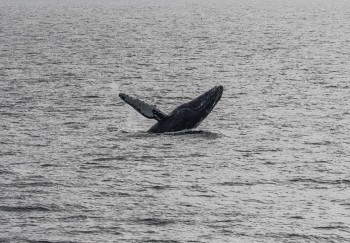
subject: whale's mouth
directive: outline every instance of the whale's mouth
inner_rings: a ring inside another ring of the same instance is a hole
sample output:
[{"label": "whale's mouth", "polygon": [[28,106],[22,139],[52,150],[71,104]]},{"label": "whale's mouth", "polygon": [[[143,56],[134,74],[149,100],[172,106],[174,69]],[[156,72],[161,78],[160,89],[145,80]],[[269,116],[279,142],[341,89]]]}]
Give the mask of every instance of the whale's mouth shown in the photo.
[{"label": "whale's mouth", "polygon": [[223,91],[223,86],[219,85],[221,86],[216,86],[200,96],[188,103],[188,108],[194,112],[203,112],[205,111],[208,115],[214,107],[221,98]]},{"label": "whale's mouth", "polygon": [[221,86],[216,86],[195,99],[188,103],[186,108],[190,109],[192,114],[190,116],[193,118],[189,120],[189,124],[191,124],[187,127],[195,128],[198,127],[201,122],[208,116],[218,102],[220,100],[223,93],[223,86],[219,85]]}]

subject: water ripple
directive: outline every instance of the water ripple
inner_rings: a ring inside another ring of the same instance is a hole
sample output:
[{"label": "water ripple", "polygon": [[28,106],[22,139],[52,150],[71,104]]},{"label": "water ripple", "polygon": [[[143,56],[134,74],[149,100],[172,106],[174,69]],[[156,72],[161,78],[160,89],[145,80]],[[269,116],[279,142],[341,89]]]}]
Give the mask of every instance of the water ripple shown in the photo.
[{"label": "water ripple", "polygon": [[[0,241],[13,242],[350,242],[350,231],[348,227],[349,197],[349,94],[349,1],[297,1],[275,0],[264,1],[194,0],[162,1],[156,0],[102,1],[47,1],[1,0],[0,5],[0,118]],[[225,86],[222,99],[197,130],[163,134],[146,133],[156,121],[142,117],[119,99],[118,92],[129,93],[157,106],[166,113],[218,84]]]}]

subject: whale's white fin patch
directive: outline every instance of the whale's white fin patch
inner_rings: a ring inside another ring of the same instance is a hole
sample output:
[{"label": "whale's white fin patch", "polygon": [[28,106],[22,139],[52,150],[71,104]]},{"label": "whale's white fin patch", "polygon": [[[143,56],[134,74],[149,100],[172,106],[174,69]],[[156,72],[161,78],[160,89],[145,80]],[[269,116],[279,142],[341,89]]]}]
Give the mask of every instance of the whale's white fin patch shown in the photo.
[{"label": "whale's white fin patch", "polygon": [[160,121],[168,117],[167,114],[166,114],[161,111],[154,105],[150,105],[138,99],[133,98],[125,94],[121,93],[120,92],[119,97],[131,106],[138,112],[147,118],[151,119],[155,119],[158,121]]}]

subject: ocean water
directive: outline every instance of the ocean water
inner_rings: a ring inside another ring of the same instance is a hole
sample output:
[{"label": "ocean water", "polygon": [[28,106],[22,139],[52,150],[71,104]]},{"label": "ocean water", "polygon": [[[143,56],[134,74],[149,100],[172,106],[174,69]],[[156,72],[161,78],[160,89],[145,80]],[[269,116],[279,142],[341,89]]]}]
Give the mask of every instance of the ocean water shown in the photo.
[{"label": "ocean water", "polygon": [[[73,1],[35,0],[0,0],[0,242],[350,242],[350,27],[350,2],[338,0],[252,0],[244,1],[204,0],[128,0]],[[155,121],[144,118],[119,98],[118,93],[123,92],[153,104],[167,113],[216,85],[224,85],[223,98],[195,132],[157,135],[146,133]]]}]

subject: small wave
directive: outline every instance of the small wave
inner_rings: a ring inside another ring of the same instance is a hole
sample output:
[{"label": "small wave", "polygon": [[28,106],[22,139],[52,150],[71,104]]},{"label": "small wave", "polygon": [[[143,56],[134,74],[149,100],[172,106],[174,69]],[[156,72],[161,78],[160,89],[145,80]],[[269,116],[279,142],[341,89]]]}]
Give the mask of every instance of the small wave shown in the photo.
[{"label": "small wave", "polygon": [[62,125],[66,126],[73,129],[78,129],[76,130],[80,129],[88,127],[86,126],[88,125],[82,122],[76,122],[72,121],[70,122],[64,122]]},{"label": "small wave", "polygon": [[41,164],[40,166],[45,168],[46,167],[60,167],[60,165],[58,164]]},{"label": "small wave", "polygon": [[251,186],[255,185],[254,183],[242,182],[224,182],[220,183],[217,183],[217,185],[222,186]]},{"label": "small wave", "polygon": [[324,184],[335,185],[346,184],[350,184],[350,180],[348,179],[330,180],[315,179],[307,178],[295,178],[288,181],[293,182],[309,183],[320,184]]},{"label": "small wave", "polygon": [[3,116],[14,117],[15,118],[23,116],[19,113],[11,112],[1,112],[0,115]]},{"label": "small wave", "polygon": [[169,219],[153,218],[145,218],[143,219],[139,219],[135,220],[135,222],[148,225],[153,225],[162,226],[170,224],[175,224],[176,222],[176,221]]},{"label": "small wave", "polygon": [[[168,239],[164,240],[150,239],[146,239],[141,242],[144,242],[159,243],[166,243],[164,242],[169,243],[179,243],[182,241],[170,240]],[[191,242],[198,242],[196,241],[188,241]]]},{"label": "small wave", "polygon": [[278,183],[278,181],[269,180],[271,181],[265,180],[260,180],[262,181],[245,182],[233,181],[229,181],[218,183],[217,184],[217,185],[224,186],[249,186],[262,185],[273,184],[271,185]]},{"label": "small wave", "polygon": [[304,142],[304,144],[309,145],[329,145],[332,143],[329,141],[321,141],[319,142]]},{"label": "small wave", "polygon": [[289,218],[294,219],[306,219],[304,217],[300,216],[292,216]]},{"label": "small wave", "polygon": [[84,215],[80,215],[81,214],[77,215],[72,215],[65,217],[60,218],[60,220],[71,220],[71,219],[75,221],[76,220],[84,220],[88,219],[88,216]]},{"label": "small wave", "polygon": [[262,235],[262,237],[267,237],[280,240],[281,242],[283,238],[284,240],[285,238],[286,242],[299,242],[304,241],[321,242],[330,242],[328,237],[323,237],[315,235],[307,234],[289,233],[284,233],[280,234],[274,233],[270,233]]},{"label": "small wave", "polygon": [[349,229],[349,227],[343,226],[317,226],[319,227],[314,227],[314,229],[325,230],[334,230],[341,229],[339,230],[345,229]]},{"label": "small wave", "polygon": [[102,98],[100,96],[96,95],[85,95],[87,96],[83,96],[80,98],[91,99]]},{"label": "small wave", "polygon": [[188,135],[192,135],[196,137],[200,137],[210,139],[214,139],[222,137],[223,135],[219,133],[209,132],[211,131],[197,130],[182,130],[184,131],[173,132],[158,134],[156,135],[164,135],[179,136]]},{"label": "small wave", "polygon": [[134,131],[128,130],[130,131],[126,130],[121,130],[121,134],[122,133],[126,134],[127,137],[134,138],[140,138],[155,137],[156,135],[157,134],[148,133],[144,131],[136,131],[132,130]]},{"label": "small wave", "polygon": [[[101,168],[106,169],[111,168],[109,169],[115,168],[113,166],[105,165],[97,165],[93,167],[96,168],[100,168],[103,169]],[[84,166],[85,169],[91,169],[88,167]]]},{"label": "small wave", "polygon": [[205,154],[201,153],[196,152],[198,153],[193,153],[189,154],[190,157],[194,158],[198,157],[196,158],[203,157],[209,157]]},{"label": "small wave", "polygon": [[32,243],[76,243],[76,241],[67,241],[65,240],[66,241],[53,240],[55,241],[49,240],[40,240],[26,239],[25,242]]},{"label": "small wave", "polygon": [[169,132],[157,134],[158,135],[171,135],[175,136],[180,135],[198,134],[204,133],[204,131],[198,130],[182,130],[184,131],[173,132]]},{"label": "small wave", "polygon": [[0,206],[0,211],[11,212],[24,212],[39,211],[46,212],[51,211],[53,210],[47,207],[41,206]]},{"label": "small wave", "polygon": [[173,187],[166,185],[154,185],[156,186],[151,186],[150,189],[159,190],[165,190],[170,189]]},{"label": "small wave", "polygon": [[186,136],[199,137],[209,139],[216,139],[222,137],[223,135],[219,133],[215,133],[207,131],[199,130],[185,130],[176,132],[156,133],[152,133],[141,131],[126,131],[124,130],[120,132],[127,134],[127,137],[134,138],[148,138],[157,137],[162,136],[160,137],[167,136]]},{"label": "small wave", "polygon": [[333,89],[337,88],[344,89],[348,89],[350,86],[346,85],[345,86],[341,85],[329,85],[325,86],[325,88],[329,88]]},{"label": "small wave", "polygon": [[22,182],[18,182],[15,184],[14,185],[19,188],[25,188],[32,187],[37,189],[39,187],[45,187],[43,188],[49,187],[53,187],[58,185],[60,184],[49,181],[32,181],[34,182],[26,181],[20,181]]},{"label": "small wave", "polygon": [[106,157],[96,158],[92,160],[98,162],[111,161],[120,160],[124,160],[127,158],[124,156],[117,156],[115,157]]},{"label": "small wave", "polygon": [[214,198],[217,196],[215,195],[204,194],[201,194],[197,195],[198,197],[209,198]]},{"label": "small wave", "polygon": [[47,147],[50,145],[48,144],[23,144],[23,146],[30,147]]},{"label": "small wave", "polygon": [[3,174],[1,175],[10,174],[15,174],[15,172],[5,169],[0,169],[0,175]]},{"label": "small wave", "polygon": [[132,195],[128,193],[122,192],[118,192],[117,195],[121,197],[131,197]]}]

